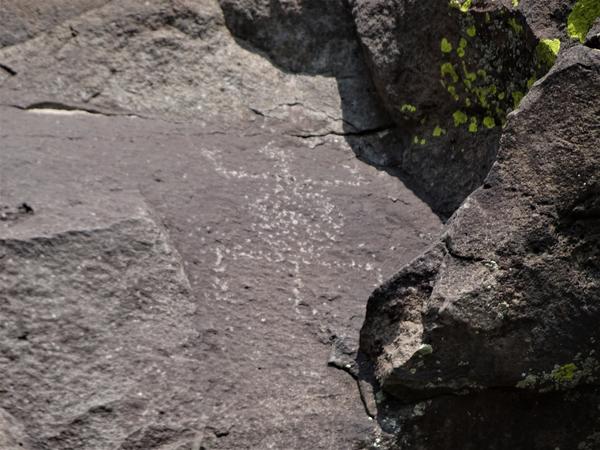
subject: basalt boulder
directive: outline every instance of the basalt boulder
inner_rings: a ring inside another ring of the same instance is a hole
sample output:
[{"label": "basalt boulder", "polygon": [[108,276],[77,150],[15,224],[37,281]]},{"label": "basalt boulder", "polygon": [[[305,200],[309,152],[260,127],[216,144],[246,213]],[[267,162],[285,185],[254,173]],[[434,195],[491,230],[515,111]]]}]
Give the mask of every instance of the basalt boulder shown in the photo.
[{"label": "basalt boulder", "polygon": [[383,150],[390,165],[399,167],[410,177],[438,211],[449,215],[458,207],[465,197],[481,184],[493,163],[507,114],[516,108],[530,86],[550,68],[565,36],[558,26],[558,18],[568,13],[567,2],[510,1],[460,0],[423,2],[415,0],[353,0],[352,5],[358,34],[363,46],[367,63],[379,96],[398,128],[398,143]]},{"label": "basalt boulder", "polygon": [[473,193],[455,214],[443,239],[371,296],[361,337],[361,349],[372,363],[380,387],[380,421],[398,436],[395,448],[576,449],[597,448],[600,425],[596,415],[600,394],[600,264],[600,147],[600,52],[579,44],[562,53],[552,71],[534,85],[517,110],[509,115],[496,162],[482,187]]}]

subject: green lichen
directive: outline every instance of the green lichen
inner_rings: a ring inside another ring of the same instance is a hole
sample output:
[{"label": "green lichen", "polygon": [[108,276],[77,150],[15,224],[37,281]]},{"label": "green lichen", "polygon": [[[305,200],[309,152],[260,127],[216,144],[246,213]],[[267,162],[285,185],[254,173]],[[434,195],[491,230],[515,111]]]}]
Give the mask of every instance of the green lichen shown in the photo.
[{"label": "green lichen", "polygon": [[513,17],[508,20],[508,23],[513,30],[516,34],[519,34],[523,33],[524,29],[522,25],[518,23],[516,19]]},{"label": "green lichen", "polygon": [[432,135],[435,137],[439,137],[445,134],[446,134],[446,130],[442,128],[438,125],[437,124],[432,133]]},{"label": "green lichen", "polygon": [[560,39],[541,39],[536,48],[536,57],[538,64],[543,65],[547,68],[550,68],[554,63],[560,50],[561,44]]},{"label": "green lichen", "polygon": [[515,385],[519,388],[533,389],[544,392],[564,390],[568,390],[583,384],[593,384],[597,383],[600,372],[600,364],[597,359],[593,356],[595,351],[591,350],[588,356],[578,353],[575,357],[573,361],[562,365],[555,365],[551,371],[547,372],[524,374],[524,378]]},{"label": "green lichen", "polygon": [[451,63],[447,62],[441,65],[441,74],[442,78],[445,78],[446,76],[450,76],[452,80],[453,83],[457,83],[459,80],[459,78],[454,67]]},{"label": "green lichen", "polygon": [[419,138],[418,136],[414,136],[413,139],[413,143],[419,145],[424,145],[428,142],[423,138]]},{"label": "green lichen", "polygon": [[463,112],[464,111],[458,110],[453,113],[454,126],[458,127],[463,124],[467,123],[468,119],[468,115]]},{"label": "green lichen", "polygon": [[457,93],[456,88],[454,85],[449,85],[447,88],[448,91],[452,97],[455,101],[459,101],[460,98]]},{"label": "green lichen", "polygon": [[569,363],[562,366],[555,368],[551,373],[552,378],[558,383],[571,382],[574,378],[577,371],[577,366],[573,363]]},{"label": "green lichen", "polygon": [[471,133],[476,133],[478,130],[478,122],[477,117],[474,117],[474,116],[470,118],[470,122],[468,127],[468,131]]},{"label": "green lichen", "polygon": [[496,125],[494,118],[490,116],[485,116],[483,120],[483,124],[486,128],[490,129],[495,127]]},{"label": "green lichen", "polygon": [[461,38],[459,42],[459,46],[457,49],[457,55],[461,58],[463,58],[465,54],[465,50],[466,50],[468,44],[465,38]]},{"label": "green lichen", "polygon": [[427,344],[423,344],[415,353],[414,355],[422,357],[425,356],[431,355],[433,352],[433,348],[431,345]]},{"label": "green lichen", "polygon": [[406,103],[401,106],[400,111],[404,113],[415,113],[417,110],[416,106]]},{"label": "green lichen", "polygon": [[445,38],[444,37],[441,41],[440,48],[441,46],[441,51],[444,53],[449,53],[452,51],[453,47],[451,43]]},{"label": "green lichen", "polygon": [[524,94],[520,91],[516,91],[512,93],[513,103],[514,109],[517,109],[524,96]]},{"label": "green lichen", "polygon": [[570,14],[567,21],[567,30],[570,37],[578,40],[583,43],[588,32],[596,19],[596,18],[600,17],[600,0],[578,0]]},{"label": "green lichen", "polygon": [[450,0],[449,3],[450,7],[452,7],[460,10],[460,11],[464,13],[468,12],[471,6],[472,6],[473,0]]},{"label": "green lichen", "polygon": [[513,8],[517,8],[519,5],[520,0],[512,0],[512,4]]},{"label": "green lichen", "polygon": [[466,30],[467,35],[470,37],[475,37],[477,33],[477,31],[475,25],[470,25]]}]

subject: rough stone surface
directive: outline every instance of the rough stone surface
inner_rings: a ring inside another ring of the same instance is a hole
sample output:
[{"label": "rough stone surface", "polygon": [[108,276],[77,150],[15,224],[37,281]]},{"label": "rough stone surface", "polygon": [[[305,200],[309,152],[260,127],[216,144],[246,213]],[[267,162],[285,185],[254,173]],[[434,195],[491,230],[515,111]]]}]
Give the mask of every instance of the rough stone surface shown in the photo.
[{"label": "rough stone surface", "polygon": [[365,412],[354,381],[348,374],[328,364],[332,350],[343,342],[354,353],[368,292],[429,245],[441,230],[439,218],[395,178],[359,161],[341,136],[314,147],[311,140],[287,137],[269,122],[236,124],[211,121],[179,124],[133,117],[116,117],[51,110],[25,111],[2,107],[2,163],[0,170],[1,235],[0,308],[1,356],[0,405],[22,425],[37,449],[232,449],[353,448],[367,444],[377,425]]},{"label": "rough stone surface", "polygon": [[461,1],[424,2],[416,0],[354,0],[352,4],[358,32],[375,85],[382,101],[398,126],[396,139],[382,149],[387,155],[386,164],[398,166],[412,178],[419,189],[424,192],[437,210],[449,216],[469,194],[480,185],[493,163],[507,113],[515,109],[530,85],[547,71],[553,62],[554,55],[539,54],[540,32],[546,38],[560,38],[564,36],[548,26],[548,17],[558,2],[521,2],[517,8],[509,1],[467,1],[464,8],[459,8]]},{"label": "rough stone surface", "polygon": [[65,21],[108,3],[111,0],[79,0],[75,2],[68,0],[56,0],[40,2],[36,0],[22,0],[18,1],[2,0],[0,4],[0,21],[3,25],[0,31],[0,47],[17,44],[59,25]]},{"label": "rough stone surface", "polygon": [[[41,101],[64,103],[86,109],[97,109],[116,112],[125,110],[144,115],[158,115],[183,118],[220,114],[237,119],[251,119],[257,115],[282,119],[288,128],[298,134],[324,135],[330,133],[359,132],[384,127],[389,121],[378,105],[366,71],[357,72],[357,44],[351,45],[354,34],[339,39],[349,48],[344,53],[352,60],[345,65],[353,70],[340,73],[339,81],[330,73],[313,77],[298,66],[298,75],[276,67],[252,48],[246,49],[240,46],[227,30],[222,12],[216,0],[155,1],[125,0],[105,4],[64,21],[54,28],[49,28],[34,38],[0,50],[0,84],[3,88],[0,102],[25,107]],[[20,9],[19,2],[8,2],[15,8]],[[318,27],[318,19],[311,27]]]},{"label": "rough stone surface", "polygon": [[[0,397],[0,448],[37,450],[378,449],[563,449],[600,449],[598,333],[599,307],[599,61],[594,0],[178,0],[64,1],[0,0]],[[380,285],[370,300],[359,347],[358,336],[369,291]],[[440,217],[450,216],[464,200],[443,237]]]},{"label": "rough stone surface", "polygon": [[[394,399],[380,402],[381,423],[406,420],[405,425],[389,425],[391,431],[402,428],[397,441],[398,448],[449,448],[483,448],[596,448],[593,439],[600,430],[596,412],[600,394],[599,330],[597,324],[600,319],[599,214],[600,52],[580,45],[563,52],[553,70],[533,87],[518,111],[510,115],[495,165],[482,188],[471,195],[453,217],[442,240],[372,295],[361,335],[361,349],[371,360],[383,395]],[[573,419],[562,422],[566,410]]]},{"label": "rough stone surface", "polygon": [[12,416],[2,409],[0,409],[0,448],[7,450],[28,450],[30,447],[27,436],[22,425],[17,422]]},{"label": "rough stone surface", "polygon": [[590,30],[586,38],[585,45],[598,49],[600,49],[600,18],[598,18]]}]

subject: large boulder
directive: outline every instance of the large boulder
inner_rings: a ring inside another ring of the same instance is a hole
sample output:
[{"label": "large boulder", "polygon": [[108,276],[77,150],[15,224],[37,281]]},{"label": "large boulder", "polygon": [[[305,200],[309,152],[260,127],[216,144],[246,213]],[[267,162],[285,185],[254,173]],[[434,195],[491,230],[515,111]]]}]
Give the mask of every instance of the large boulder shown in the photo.
[{"label": "large boulder", "polygon": [[388,164],[398,166],[412,178],[437,210],[445,214],[453,212],[470,192],[480,185],[493,163],[507,114],[516,108],[530,86],[549,69],[559,48],[561,35],[549,17],[557,5],[566,2],[523,2],[475,0],[461,0],[425,2],[414,0],[353,0],[353,14],[372,77],[382,102],[398,127],[398,142],[386,149]]},{"label": "large boulder", "polygon": [[[367,316],[361,335],[361,350],[371,359],[382,394],[398,405],[427,400],[408,415],[413,426],[403,429],[404,448],[479,448],[498,449],[521,448],[598,448],[590,439],[600,430],[596,412],[600,393],[600,327],[600,181],[598,169],[600,162],[600,52],[578,45],[562,53],[551,73],[534,85],[516,113],[510,114],[496,162],[484,185],[468,198],[454,216],[442,241],[377,290],[369,300]],[[399,418],[402,414],[382,403],[382,418]],[[561,421],[565,410],[571,419]],[[495,433],[487,433],[487,427],[494,427]]]}]

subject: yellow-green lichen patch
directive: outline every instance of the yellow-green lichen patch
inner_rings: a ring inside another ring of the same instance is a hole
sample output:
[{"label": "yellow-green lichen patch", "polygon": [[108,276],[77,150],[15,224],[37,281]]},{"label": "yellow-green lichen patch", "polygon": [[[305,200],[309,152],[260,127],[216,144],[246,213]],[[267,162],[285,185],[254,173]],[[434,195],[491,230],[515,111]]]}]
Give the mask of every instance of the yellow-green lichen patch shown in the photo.
[{"label": "yellow-green lichen patch", "polygon": [[424,145],[428,142],[423,138],[421,138],[415,135],[413,138],[413,143],[416,145]]},{"label": "yellow-green lichen patch", "polygon": [[415,113],[417,110],[416,106],[406,103],[401,106],[400,111],[404,113]]},{"label": "yellow-green lichen patch", "polygon": [[446,134],[446,130],[442,128],[438,125],[437,124],[432,133],[432,135],[435,137],[439,137],[445,134]]},{"label": "yellow-green lichen patch", "polygon": [[528,79],[527,84],[527,88],[530,89],[537,80],[537,78],[535,74]]},{"label": "yellow-green lichen patch", "polygon": [[450,0],[449,4],[451,7],[459,9],[460,11],[465,13],[468,12],[473,2],[473,0]]},{"label": "yellow-green lichen patch", "polygon": [[458,127],[463,124],[467,123],[468,119],[468,115],[463,112],[464,111],[458,110],[453,113],[454,126]]},{"label": "yellow-green lichen patch", "polygon": [[519,5],[520,0],[512,0],[512,4],[513,8],[517,8]]},{"label": "yellow-green lichen patch", "polygon": [[475,25],[469,25],[471,26],[467,27],[466,32],[469,37],[475,37],[477,33],[477,31]]},{"label": "yellow-green lichen patch", "polygon": [[569,363],[562,366],[555,368],[551,373],[552,378],[558,383],[562,383],[569,382],[573,380],[576,372],[577,372],[577,366],[573,363]]},{"label": "yellow-green lichen patch", "polygon": [[483,120],[483,124],[486,128],[490,129],[495,127],[496,125],[494,118],[490,116],[485,116]]},{"label": "yellow-green lichen patch", "polygon": [[567,21],[567,29],[569,36],[583,43],[588,32],[596,19],[596,18],[600,17],[600,0],[578,0],[570,14]]},{"label": "yellow-green lichen patch", "polygon": [[442,78],[445,78],[446,76],[450,76],[452,80],[453,83],[456,83],[460,80],[452,63],[446,62],[441,65],[441,74]]},{"label": "yellow-green lichen patch", "polygon": [[513,103],[514,110],[515,109],[517,109],[524,96],[524,94],[520,91],[516,91],[512,93]]},{"label": "yellow-green lichen patch", "polygon": [[560,39],[541,39],[536,48],[536,58],[539,64],[543,65],[547,68],[550,68],[554,63],[560,50],[561,44]]},{"label": "yellow-green lichen patch", "polygon": [[523,33],[524,29],[522,25],[518,23],[516,19],[513,17],[508,20],[508,23],[513,30],[516,34],[519,34]]},{"label": "yellow-green lichen patch", "polygon": [[452,51],[453,47],[451,43],[445,38],[444,37],[441,41],[440,48],[441,46],[441,51],[444,53],[449,53]]},{"label": "yellow-green lichen patch", "polygon": [[459,101],[460,99],[460,98],[457,93],[456,88],[454,85],[449,85],[447,88],[448,91],[452,97],[455,101]]},{"label": "yellow-green lichen patch", "polygon": [[461,58],[463,58],[464,57],[466,48],[468,44],[465,38],[461,38],[459,42],[459,46],[457,49],[457,55]]},{"label": "yellow-green lichen patch", "polygon": [[476,133],[478,130],[478,122],[477,117],[472,117],[471,116],[470,121],[468,128],[468,131],[472,133]]}]

